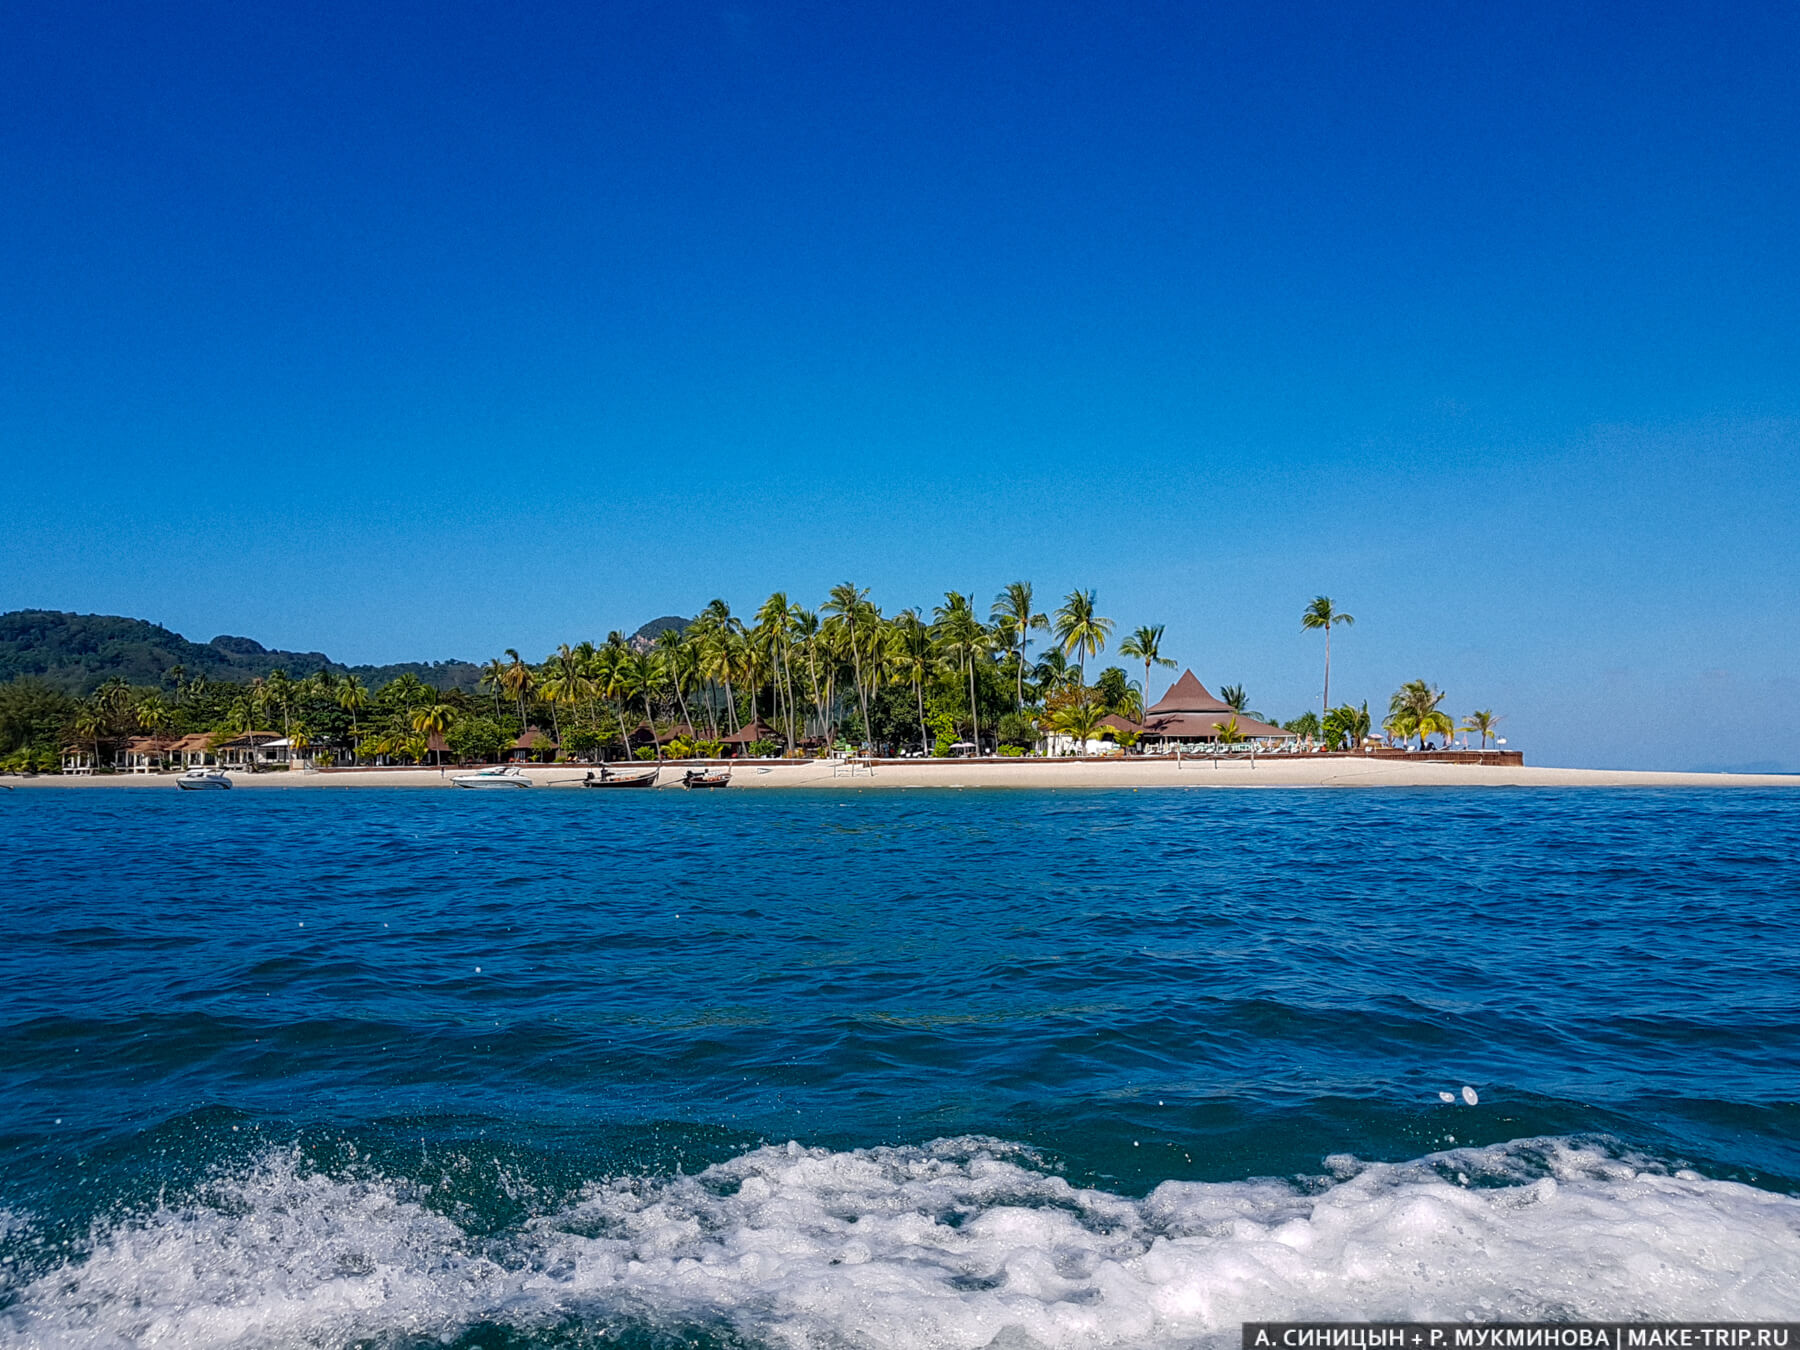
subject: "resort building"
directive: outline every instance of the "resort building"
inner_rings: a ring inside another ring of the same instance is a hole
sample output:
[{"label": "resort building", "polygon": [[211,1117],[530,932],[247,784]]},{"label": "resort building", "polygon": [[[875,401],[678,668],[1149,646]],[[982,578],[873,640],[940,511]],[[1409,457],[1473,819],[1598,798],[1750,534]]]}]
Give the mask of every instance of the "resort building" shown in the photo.
[{"label": "resort building", "polygon": [[1218,744],[1222,728],[1235,720],[1237,733],[1244,741],[1265,744],[1295,741],[1298,736],[1275,725],[1246,716],[1209,692],[1188,669],[1146,714],[1140,743],[1145,749],[1169,750]]},{"label": "resort building", "polygon": [[508,754],[509,759],[516,762],[527,762],[535,759],[547,762],[554,758],[559,748],[557,741],[538,727],[530,727],[513,742]]},{"label": "resort building", "polygon": [[189,768],[214,766],[219,761],[212,747],[213,735],[209,733],[194,733],[181,737],[172,744],[169,751],[169,760],[171,767]]},{"label": "resort building", "polygon": [[115,766],[120,769],[135,773],[159,772],[172,761],[171,751],[176,742],[166,738],[151,736],[134,738],[126,742],[119,752]]},{"label": "resort building", "polygon": [[81,775],[92,775],[95,768],[95,757],[92,749],[78,746],[66,747],[61,758],[62,772],[66,774]]},{"label": "resort building", "polygon": [[287,741],[274,731],[250,731],[236,736],[216,746],[217,763],[220,768],[246,770],[274,767],[285,767],[287,760]]}]

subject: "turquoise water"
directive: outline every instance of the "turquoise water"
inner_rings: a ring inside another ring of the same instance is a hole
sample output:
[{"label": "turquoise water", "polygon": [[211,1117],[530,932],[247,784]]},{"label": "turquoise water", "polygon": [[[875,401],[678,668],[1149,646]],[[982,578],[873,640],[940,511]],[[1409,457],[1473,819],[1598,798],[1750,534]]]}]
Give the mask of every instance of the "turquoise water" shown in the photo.
[{"label": "turquoise water", "polygon": [[0,956],[0,1345],[1234,1345],[1241,1318],[1323,1316],[1800,1317],[1800,795],[1756,792],[912,792],[683,794],[90,791],[0,795],[7,935]]}]

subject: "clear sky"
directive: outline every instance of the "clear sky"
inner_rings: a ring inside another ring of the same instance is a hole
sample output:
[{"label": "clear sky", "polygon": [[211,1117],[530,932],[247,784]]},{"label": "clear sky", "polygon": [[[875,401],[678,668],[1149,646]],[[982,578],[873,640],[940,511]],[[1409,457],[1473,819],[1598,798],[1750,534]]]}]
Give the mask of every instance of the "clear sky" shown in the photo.
[{"label": "clear sky", "polygon": [[0,605],[139,615],[201,640],[227,631],[353,661],[528,654],[724,598],[745,611],[778,587],[809,603],[850,579],[891,610],[1029,578],[1045,600],[1089,586],[1121,628],[1165,622],[1171,651],[1210,684],[1245,682],[1257,709],[1285,719],[1318,700],[1322,642],[1297,620],[1319,592],[1359,619],[1334,640],[1333,691],[1382,707],[1399,681],[1429,678],[1456,712],[1491,707],[1535,763],[1799,766],[1800,445],[1800,9],[1792,5],[1532,6],[610,3],[568,4],[4,6],[0,23]]}]

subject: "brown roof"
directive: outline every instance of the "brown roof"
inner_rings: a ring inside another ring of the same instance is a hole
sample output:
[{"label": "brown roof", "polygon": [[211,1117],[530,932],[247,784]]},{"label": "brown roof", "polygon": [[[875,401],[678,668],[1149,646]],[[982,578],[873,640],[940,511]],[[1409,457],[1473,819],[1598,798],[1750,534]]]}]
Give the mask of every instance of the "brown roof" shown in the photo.
[{"label": "brown roof", "polygon": [[176,743],[166,738],[152,736],[133,738],[126,743],[125,750],[131,754],[159,754],[168,752]]},{"label": "brown roof", "polygon": [[1145,729],[1143,725],[1116,714],[1106,714],[1097,725],[1117,731],[1136,732],[1142,733]]},{"label": "brown roof", "polygon": [[738,731],[722,737],[721,742],[725,744],[747,744],[759,740],[774,741],[780,739],[775,731],[759,720],[744,726]]},{"label": "brown roof", "polygon": [[170,747],[171,751],[178,753],[189,753],[208,749],[212,738],[212,733],[192,733],[182,737],[174,742]]},{"label": "brown roof", "polygon": [[427,737],[427,752],[448,753],[449,747],[440,733],[434,732]]},{"label": "brown roof", "polygon": [[555,746],[556,743],[552,737],[535,727],[530,727],[513,742],[512,748],[516,749],[531,750],[544,746]]},{"label": "brown roof", "polygon": [[666,742],[678,736],[683,736],[689,739],[700,739],[690,724],[679,722],[669,724],[657,732],[650,723],[641,721],[630,733],[632,737],[653,735],[655,739]]},{"label": "brown roof", "polygon": [[229,747],[236,748],[281,739],[280,735],[272,731],[257,730],[236,735],[230,739],[222,742],[220,748]]},{"label": "brown roof", "polygon": [[1226,707],[1222,712],[1187,713],[1179,712],[1149,718],[1144,732],[1149,737],[1173,740],[1209,740],[1217,738],[1220,727],[1235,717],[1239,733],[1246,738],[1265,737],[1291,737],[1295,734],[1268,723],[1239,714]]},{"label": "brown roof", "polygon": [[1230,706],[1210,693],[1193,674],[1191,669],[1184,669],[1183,673],[1159,701],[1148,710],[1147,721],[1159,714],[1230,712]]}]

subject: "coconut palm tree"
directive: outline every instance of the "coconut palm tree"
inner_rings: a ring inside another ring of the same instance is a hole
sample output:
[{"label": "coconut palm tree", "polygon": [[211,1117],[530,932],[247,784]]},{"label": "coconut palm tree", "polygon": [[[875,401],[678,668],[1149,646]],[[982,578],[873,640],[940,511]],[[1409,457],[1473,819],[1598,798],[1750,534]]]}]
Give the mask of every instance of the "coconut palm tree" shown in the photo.
[{"label": "coconut palm tree", "polygon": [[1481,738],[1481,748],[1485,750],[1489,737],[1495,733],[1498,721],[1503,719],[1494,715],[1491,710],[1478,710],[1469,714],[1462,726],[1462,730],[1479,734]]},{"label": "coconut palm tree", "polygon": [[881,612],[867,600],[867,588],[856,588],[851,582],[834,586],[820,612],[827,616],[823,625],[846,645],[850,655],[857,696],[861,707],[865,740],[870,734],[869,701],[871,694],[864,684],[865,667],[869,664],[879,637]]},{"label": "coconut palm tree", "polygon": [[265,684],[265,694],[268,701],[280,709],[283,720],[283,733],[285,738],[291,738],[291,705],[294,695],[294,683],[284,670],[278,667],[270,671]]},{"label": "coconut palm tree", "polygon": [[1389,715],[1383,722],[1384,729],[1404,740],[1417,736],[1422,749],[1429,736],[1435,734],[1452,735],[1454,728],[1453,720],[1437,707],[1446,695],[1421,679],[1406,682],[1391,698]]},{"label": "coconut palm tree", "polygon": [[1089,696],[1088,691],[1084,690],[1051,716],[1051,729],[1068,737],[1078,745],[1081,751],[1085,751],[1087,742],[1095,738],[1106,711],[1097,698]]},{"label": "coconut palm tree", "polygon": [[969,685],[972,738],[978,755],[980,751],[979,718],[974,664],[993,645],[993,634],[976,618],[969,600],[958,592],[946,592],[945,604],[934,609],[934,627],[939,649],[958,666],[959,670],[966,671]]},{"label": "coconut palm tree", "polygon": [[501,715],[500,701],[502,692],[507,686],[507,664],[498,658],[491,658],[482,668],[478,681],[478,688],[489,689],[494,698],[497,721]]},{"label": "coconut palm tree", "polygon": [[1328,749],[1355,749],[1369,735],[1372,724],[1366,701],[1360,709],[1345,705],[1328,711],[1321,720],[1321,738]]},{"label": "coconut palm tree", "polygon": [[562,739],[557,708],[559,704],[576,708],[591,692],[591,684],[587,677],[584,660],[565,642],[545,663],[546,674],[539,688],[539,694],[550,705],[553,723],[553,733],[559,745]]},{"label": "coconut palm tree", "polygon": [[1219,743],[1228,745],[1239,744],[1245,741],[1246,737],[1239,725],[1235,712],[1231,717],[1217,726],[1216,738]]},{"label": "coconut palm tree", "polygon": [[1173,669],[1177,664],[1174,660],[1161,656],[1160,646],[1164,633],[1164,624],[1140,626],[1124,639],[1119,648],[1120,655],[1130,659],[1144,661],[1145,674],[1142,689],[1142,697],[1147,708],[1152,665]]},{"label": "coconut palm tree", "polygon": [[516,649],[506,649],[505,654],[510,659],[501,678],[501,683],[516,700],[522,733],[528,726],[526,715],[526,700],[536,686],[536,676],[522,658]]},{"label": "coconut palm tree", "polygon": [[908,608],[897,614],[890,628],[887,649],[893,672],[914,687],[921,740],[922,753],[930,754],[932,742],[926,725],[922,694],[923,685],[936,670],[936,660],[930,630],[915,610]]},{"label": "coconut palm tree", "polygon": [[1040,701],[1067,685],[1075,675],[1075,671],[1069,664],[1066,655],[1060,646],[1052,646],[1045,651],[1034,665],[1032,672],[1033,683],[1037,686]]},{"label": "coconut palm tree", "polygon": [[1105,647],[1114,625],[1112,620],[1099,616],[1097,612],[1096,594],[1092,589],[1071,591],[1055,614],[1053,632],[1065,653],[1076,657],[1082,683],[1085,687],[1085,661],[1088,656],[1097,656]]},{"label": "coconut palm tree", "polygon": [[776,592],[770,595],[755,615],[755,625],[751,631],[751,640],[764,651],[773,680],[776,705],[781,711],[778,715],[789,755],[793,754],[795,739],[795,712],[791,671],[790,605],[784,592]]},{"label": "coconut palm tree", "polygon": [[1325,634],[1325,654],[1324,687],[1322,698],[1322,709],[1329,709],[1330,641],[1331,629],[1336,626],[1354,626],[1354,616],[1337,611],[1329,597],[1321,595],[1316,597],[1302,614],[1302,630],[1323,630]]},{"label": "coconut palm tree", "polygon": [[351,715],[353,727],[353,744],[360,744],[358,713],[367,706],[369,699],[368,692],[360,678],[353,674],[348,674],[338,683],[335,694],[335,701],[340,708]]},{"label": "coconut palm tree", "polygon": [[996,597],[990,610],[990,619],[1008,649],[1016,658],[1016,708],[1022,711],[1025,662],[1031,631],[1048,631],[1049,623],[1046,615],[1034,609],[1033,587],[1030,582],[1016,581],[1007,585]]}]

